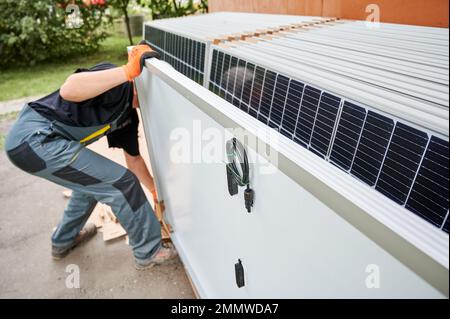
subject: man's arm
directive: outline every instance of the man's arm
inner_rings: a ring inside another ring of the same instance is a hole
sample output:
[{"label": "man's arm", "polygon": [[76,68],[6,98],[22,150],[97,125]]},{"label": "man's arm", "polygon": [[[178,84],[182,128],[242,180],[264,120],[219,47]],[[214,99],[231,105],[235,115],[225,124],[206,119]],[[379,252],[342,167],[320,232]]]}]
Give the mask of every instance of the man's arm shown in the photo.
[{"label": "man's arm", "polygon": [[139,180],[151,193],[155,204],[158,202],[156,190],[153,178],[150,173],[143,158],[139,155],[137,156],[133,156],[124,151],[125,158],[128,169],[129,169],[137,176]]},{"label": "man's arm", "polygon": [[128,59],[128,63],[124,66],[102,71],[77,73],[69,76],[63,85],[60,90],[60,94],[63,99],[73,102],[81,102],[95,97],[127,81],[132,81],[135,77],[139,76],[142,71],[142,61],[147,57],[151,57],[154,52],[147,44],[142,44],[134,47],[129,54]]},{"label": "man's arm", "polygon": [[122,67],[118,67],[116,68],[93,72],[86,72],[76,73],[69,76],[63,85],[60,90],[60,96],[67,101],[76,102],[81,102],[97,96],[127,81],[127,76]]}]

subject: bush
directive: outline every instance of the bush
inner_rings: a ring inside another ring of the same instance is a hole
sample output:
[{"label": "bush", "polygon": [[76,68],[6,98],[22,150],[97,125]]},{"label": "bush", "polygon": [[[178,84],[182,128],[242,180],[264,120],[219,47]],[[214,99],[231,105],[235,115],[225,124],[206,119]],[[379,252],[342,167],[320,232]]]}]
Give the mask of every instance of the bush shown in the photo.
[{"label": "bush", "polygon": [[101,41],[108,35],[103,25],[111,21],[105,14],[104,1],[90,2],[79,0],[73,1],[79,9],[79,15],[82,25],[72,29],[69,17],[75,17],[76,13],[70,15],[66,10],[72,8],[67,6],[68,0],[0,0],[0,67],[16,65],[32,65],[41,61],[89,53],[98,48]]},{"label": "bush", "polygon": [[202,13],[206,13],[208,10],[208,0],[196,0],[198,1],[190,0],[137,0],[137,3],[141,5],[141,6],[145,6],[151,9],[152,15],[153,20],[191,15],[199,12]]}]

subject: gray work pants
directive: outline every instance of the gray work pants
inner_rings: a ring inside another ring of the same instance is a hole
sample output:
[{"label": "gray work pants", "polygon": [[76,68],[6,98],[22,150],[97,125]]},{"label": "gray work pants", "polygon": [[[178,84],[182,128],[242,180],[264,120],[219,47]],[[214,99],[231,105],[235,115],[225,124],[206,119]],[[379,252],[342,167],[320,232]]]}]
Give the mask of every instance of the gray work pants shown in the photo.
[{"label": "gray work pants", "polygon": [[136,259],[144,260],[150,258],[159,248],[161,244],[161,233],[160,226],[136,176],[126,168],[86,148],[78,142],[69,140],[55,133],[52,122],[42,116],[26,104],[7,137],[5,147],[9,158],[14,165],[27,172],[43,178],[73,190],[72,196],[59,225],[52,236],[52,243],[55,247],[62,248],[70,246],[88,219],[97,202],[109,205],[126,231]]}]

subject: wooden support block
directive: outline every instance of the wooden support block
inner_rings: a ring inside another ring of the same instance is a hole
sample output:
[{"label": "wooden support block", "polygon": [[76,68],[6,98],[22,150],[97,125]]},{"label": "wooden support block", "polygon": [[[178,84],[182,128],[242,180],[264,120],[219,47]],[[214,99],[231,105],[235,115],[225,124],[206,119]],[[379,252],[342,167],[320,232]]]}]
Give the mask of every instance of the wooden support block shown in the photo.
[{"label": "wooden support block", "polygon": [[111,221],[103,225],[103,239],[104,241],[108,241],[119,238],[126,235],[126,232],[120,224]]},{"label": "wooden support block", "polygon": [[68,189],[66,191],[65,189],[62,193],[65,198],[71,198],[72,194],[72,190]]},{"label": "wooden support block", "polygon": [[192,278],[191,278],[189,273],[186,268],[185,271],[186,274],[190,284],[193,292],[196,298],[197,299],[201,299],[199,294],[196,288],[193,283]]},{"label": "wooden support block", "polygon": [[155,214],[159,222],[160,220],[160,223],[163,219],[163,215],[165,208],[164,201],[159,201],[161,202],[156,203],[155,212]]},{"label": "wooden support block", "polygon": [[111,206],[104,205],[104,208],[107,215],[110,221],[115,222],[113,223],[118,223],[118,220],[115,214],[113,213],[111,208],[109,207]]},{"label": "wooden support block", "polygon": [[164,226],[163,228],[162,226],[161,231],[162,240],[166,241],[170,240],[170,233],[168,231]]},{"label": "wooden support block", "polygon": [[263,35],[259,38],[267,40],[272,40],[274,37],[273,36]]},{"label": "wooden support block", "polygon": [[255,44],[259,42],[256,38],[248,38],[244,41],[251,43],[254,43]]}]

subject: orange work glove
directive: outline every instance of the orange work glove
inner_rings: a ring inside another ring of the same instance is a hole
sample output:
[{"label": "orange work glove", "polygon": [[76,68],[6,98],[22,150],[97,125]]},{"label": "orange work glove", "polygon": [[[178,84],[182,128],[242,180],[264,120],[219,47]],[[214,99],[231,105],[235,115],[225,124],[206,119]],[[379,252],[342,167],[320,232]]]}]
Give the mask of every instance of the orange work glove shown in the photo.
[{"label": "orange work glove", "polygon": [[144,66],[145,59],[155,57],[159,58],[159,54],[150,47],[144,40],[138,45],[133,48],[128,55],[128,62],[123,68],[127,77],[128,81],[132,81],[136,77],[140,75]]}]

